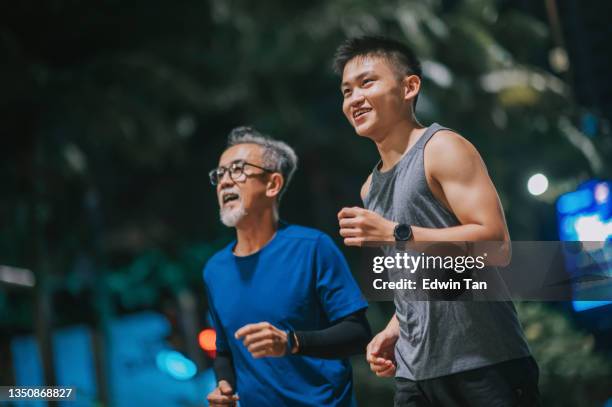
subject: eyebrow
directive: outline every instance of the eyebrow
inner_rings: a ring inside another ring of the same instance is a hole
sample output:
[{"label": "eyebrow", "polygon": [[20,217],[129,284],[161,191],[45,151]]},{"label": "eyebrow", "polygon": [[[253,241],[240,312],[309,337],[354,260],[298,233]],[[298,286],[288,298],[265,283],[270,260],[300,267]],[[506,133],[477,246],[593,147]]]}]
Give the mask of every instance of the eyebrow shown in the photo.
[{"label": "eyebrow", "polygon": [[240,162],[246,162],[246,160],[244,159],[235,159],[225,165],[218,164],[218,167],[226,167],[226,168],[232,165],[233,164]]},{"label": "eyebrow", "polygon": [[[369,75],[373,72],[370,70],[368,70],[361,73],[354,78],[353,81],[357,81],[368,75]],[[341,90],[350,83],[350,79],[349,81],[346,81],[342,82],[340,88]]]}]

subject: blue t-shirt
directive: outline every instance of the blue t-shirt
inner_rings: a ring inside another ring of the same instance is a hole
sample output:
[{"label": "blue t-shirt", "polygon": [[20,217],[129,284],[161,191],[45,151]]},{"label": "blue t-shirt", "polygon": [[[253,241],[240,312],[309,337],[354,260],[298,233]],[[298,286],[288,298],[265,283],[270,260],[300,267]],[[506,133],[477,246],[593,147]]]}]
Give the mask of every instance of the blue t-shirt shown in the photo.
[{"label": "blue t-shirt", "polygon": [[239,328],[251,323],[268,322],[280,329],[302,331],[326,329],[335,321],[367,306],[343,256],[329,236],[317,230],[293,225],[281,224],[274,238],[258,252],[244,257],[237,257],[232,252],[235,241],[214,255],[205,266],[204,276],[212,319],[217,333],[216,345],[218,350],[231,352],[236,373],[237,389],[241,407],[287,406],[350,406],[352,397],[352,373],[348,359],[329,360],[298,355],[254,359],[242,342],[233,337]]}]

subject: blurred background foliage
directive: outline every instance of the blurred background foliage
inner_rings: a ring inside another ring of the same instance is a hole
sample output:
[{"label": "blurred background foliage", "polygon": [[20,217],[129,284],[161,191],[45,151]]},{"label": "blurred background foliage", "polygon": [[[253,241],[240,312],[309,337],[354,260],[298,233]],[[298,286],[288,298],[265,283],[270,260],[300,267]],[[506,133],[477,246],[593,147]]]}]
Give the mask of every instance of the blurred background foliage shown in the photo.
[{"label": "blurred background foliage", "polygon": [[[186,0],[181,2],[108,0],[96,3],[57,0],[46,2],[27,0],[3,5],[0,15],[0,123],[1,141],[0,262],[34,270],[41,290],[53,303],[50,326],[98,321],[100,311],[112,315],[156,307],[187,289],[198,297],[200,310],[205,310],[200,274],[205,260],[231,239],[232,233],[218,224],[216,199],[205,174],[215,166],[230,128],[248,123],[295,146],[301,166],[280,210],[286,220],[322,229],[337,238],[336,212],[343,206],[359,204],[358,189],[378,158],[372,143],[356,136],[342,115],[339,79],[330,69],[334,48],[347,36],[368,33],[391,35],[414,47],[424,63],[424,84],[417,111],[423,125],[436,121],[456,129],[478,147],[498,189],[514,240],[556,240],[554,199],[589,177],[610,178],[611,136],[591,137],[579,129],[580,108],[576,104],[569,74],[552,70],[547,54],[554,45],[541,3],[532,16],[510,1],[478,0],[355,0],[297,2],[228,0]],[[609,356],[601,352],[592,337],[576,328],[562,309],[540,304],[521,304],[518,309],[542,372],[542,388],[548,405],[591,405],[586,400],[604,400],[612,375]],[[5,337],[32,329],[36,312],[34,294],[26,289],[0,289],[0,330]],[[373,378],[361,360],[354,361],[359,400],[391,400],[391,382]],[[529,175],[544,169],[552,183],[548,192],[536,200],[524,188]],[[371,304],[370,317],[375,328],[381,329],[392,311],[391,304]]]}]

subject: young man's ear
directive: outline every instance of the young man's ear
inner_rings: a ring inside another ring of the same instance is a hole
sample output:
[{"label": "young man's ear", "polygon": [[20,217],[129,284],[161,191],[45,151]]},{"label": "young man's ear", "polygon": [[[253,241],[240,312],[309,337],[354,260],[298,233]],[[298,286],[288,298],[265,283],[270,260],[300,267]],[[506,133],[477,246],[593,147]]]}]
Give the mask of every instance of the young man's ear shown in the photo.
[{"label": "young man's ear", "polygon": [[271,198],[278,195],[282,189],[284,182],[283,176],[279,173],[272,173],[268,181],[266,189],[266,196]]},{"label": "young man's ear", "polygon": [[409,75],[404,77],[403,81],[404,91],[404,100],[412,100],[418,95],[420,88],[421,83],[421,79],[416,75]]}]

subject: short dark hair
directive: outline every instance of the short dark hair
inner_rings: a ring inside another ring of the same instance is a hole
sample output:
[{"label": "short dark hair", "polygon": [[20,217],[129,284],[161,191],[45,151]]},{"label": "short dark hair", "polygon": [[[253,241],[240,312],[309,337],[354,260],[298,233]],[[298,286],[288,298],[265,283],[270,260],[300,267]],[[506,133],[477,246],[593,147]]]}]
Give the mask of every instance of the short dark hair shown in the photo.
[{"label": "short dark hair", "polygon": [[346,39],[337,49],[334,58],[333,68],[335,72],[341,75],[346,64],[355,57],[376,56],[383,57],[393,64],[397,71],[401,76],[410,75],[416,75],[421,77],[422,73],[421,65],[412,49],[400,42],[389,38],[378,36],[363,36]]},{"label": "short dark hair", "polygon": [[[361,36],[347,39],[337,48],[334,56],[333,69],[337,74],[342,75],[345,67],[348,62],[357,57],[361,57],[374,56],[386,59],[393,67],[400,78],[409,75],[417,75],[420,79],[422,76],[422,69],[420,63],[412,49],[400,42],[389,38],[378,36]],[[416,107],[416,97],[413,106]]]}]

